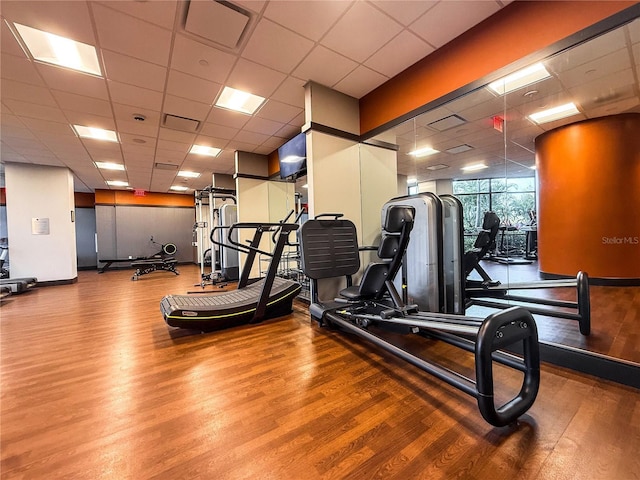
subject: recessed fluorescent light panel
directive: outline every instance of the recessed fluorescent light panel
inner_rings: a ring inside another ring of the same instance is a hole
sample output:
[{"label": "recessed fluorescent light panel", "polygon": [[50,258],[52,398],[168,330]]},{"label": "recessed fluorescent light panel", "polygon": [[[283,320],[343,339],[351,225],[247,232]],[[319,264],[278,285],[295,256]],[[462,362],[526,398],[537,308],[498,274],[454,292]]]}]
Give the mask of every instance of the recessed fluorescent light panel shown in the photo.
[{"label": "recessed fluorescent light panel", "polygon": [[430,147],[422,147],[424,148],[417,149],[408,153],[416,158],[420,158],[432,155],[440,152]]},{"label": "recessed fluorescent light panel", "polygon": [[474,164],[463,167],[460,169],[466,172],[470,172],[482,170],[488,168],[487,164],[482,163],[478,163],[480,164]]},{"label": "recessed fluorescent light panel", "polygon": [[538,63],[518,71],[488,85],[491,90],[499,95],[503,95],[531,84],[538,82],[551,76],[542,63]]},{"label": "recessed fluorescent light panel", "polygon": [[98,76],[102,76],[95,47],[30,27],[16,23],[13,24],[33,58],[43,62],[69,68],[94,75]]},{"label": "recessed fluorescent light panel", "polygon": [[181,186],[175,185],[170,187],[170,190],[175,191],[181,191],[181,192],[189,190],[187,189],[189,188],[185,186]]},{"label": "recessed fluorescent light panel", "polygon": [[118,139],[117,135],[115,131],[106,130],[98,128],[82,126],[78,125],[72,125],[75,131],[79,137],[100,140],[114,142],[118,143]]},{"label": "recessed fluorescent light panel", "polygon": [[189,178],[196,178],[200,177],[201,174],[197,172],[187,171],[179,171],[177,175],[177,176]]},{"label": "recessed fluorescent light panel", "polygon": [[549,122],[564,118],[580,113],[576,106],[573,102],[571,102],[566,104],[532,114],[527,117],[537,124],[540,124]]},{"label": "recessed fluorescent light panel", "polygon": [[123,171],[125,170],[125,166],[124,165],[110,162],[95,162],[96,167],[100,169],[111,170]]},{"label": "recessed fluorescent light panel", "polygon": [[193,145],[189,153],[193,154],[209,156],[216,157],[221,151],[221,149],[213,147],[204,146],[198,145]]},{"label": "recessed fluorescent light panel", "polygon": [[113,180],[110,180],[106,181],[106,183],[107,185],[119,187],[126,187],[128,186],[128,182],[124,181]]},{"label": "recessed fluorescent light panel", "polygon": [[262,105],[265,100],[265,98],[242,91],[234,89],[230,87],[224,87],[222,92],[215,105],[219,107],[247,114],[253,114]]}]

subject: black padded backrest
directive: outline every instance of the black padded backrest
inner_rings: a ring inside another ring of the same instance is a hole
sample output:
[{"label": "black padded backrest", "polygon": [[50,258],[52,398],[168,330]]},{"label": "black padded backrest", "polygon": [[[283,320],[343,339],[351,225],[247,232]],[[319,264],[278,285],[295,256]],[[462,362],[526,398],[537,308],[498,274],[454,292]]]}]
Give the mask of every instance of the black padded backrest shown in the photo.
[{"label": "black padded backrest", "polygon": [[383,230],[390,233],[400,233],[404,225],[410,223],[414,222],[415,208],[401,205],[392,205],[387,208],[384,224],[382,226]]},{"label": "black padded backrest", "polygon": [[353,275],[360,269],[360,261],[355,224],[348,220],[307,220],[300,229],[300,245],[302,269],[306,276],[313,279],[329,278]]},{"label": "black padded backrest", "polygon": [[389,235],[383,234],[377,253],[379,258],[384,259],[392,259],[396,254],[398,250],[399,246],[400,237],[396,235]]}]

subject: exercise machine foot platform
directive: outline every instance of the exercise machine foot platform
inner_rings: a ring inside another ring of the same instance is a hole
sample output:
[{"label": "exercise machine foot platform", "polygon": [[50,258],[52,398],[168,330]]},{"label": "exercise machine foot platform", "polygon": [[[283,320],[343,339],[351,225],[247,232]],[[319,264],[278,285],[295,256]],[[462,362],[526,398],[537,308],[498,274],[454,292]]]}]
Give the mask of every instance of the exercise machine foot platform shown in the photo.
[{"label": "exercise machine foot platform", "polygon": [[[291,312],[293,300],[302,289],[299,283],[276,276],[279,263],[290,232],[298,228],[298,224],[270,223],[236,223],[230,227],[228,234],[229,241],[236,248],[247,255],[240,279],[236,290],[224,292],[192,295],[168,295],[163,298],[160,305],[165,321],[169,326],[204,331],[218,330],[260,321],[285,315]],[[271,257],[266,276],[252,283],[249,279],[257,253]],[[248,246],[232,240],[236,230],[243,229],[254,229],[254,237]],[[267,252],[259,248],[262,235],[268,232],[277,232],[277,240],[272,251]]]},{"label": "exercise machine foot platform", "polygon": [[[404,305],[392,281],[400,268],[413,224],[414,210],[411,206],[393,205],[387,209],[383,223],[383,232],[378,252],[381,261],[367,266],[359,286],[352,285],[351,276],[359,271],[360,263],[355,226],[351,221],[340,219],[341,214],[329,214],[334,218],[326,219],[321,216],[302,225],[300,239],[303,272],[310,278],[312,285],[311,317],[322,326],[334,326],[359,336],[445,382],[476,398],[480,414],[490,425],[501,426],[512,424],[532,406],[538,393],[540,377],[540,358],[536,324],[530,312],[518,306],[495,313],[484,319],[458,315],[420,312],[416,306]],[[440,340],[474,354],[475,364],[475,380],[399,347],[384,337],[385,331],[409,334]],[[516,396],[499,407],[495,405],[493,366],[495,362],[518,371],[518,377],[522,376],[522,384]],[[319,280],[345,276],[348,287],[340,292],[340,297],[328,302],[319,300]],[[522,357],[503,350],[512,347],[523,350]]]}]

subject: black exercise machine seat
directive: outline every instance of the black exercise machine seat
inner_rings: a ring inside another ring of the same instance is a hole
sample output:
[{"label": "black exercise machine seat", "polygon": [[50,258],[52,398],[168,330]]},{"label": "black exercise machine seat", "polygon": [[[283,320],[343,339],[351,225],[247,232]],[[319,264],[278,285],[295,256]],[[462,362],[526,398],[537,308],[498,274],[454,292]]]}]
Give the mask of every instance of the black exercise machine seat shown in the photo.
[{"label": "black exercise machine seat", "polygon": [[[386,300],[367,299],[357,302],[336,299],[328,302],[319,299],[318,280],[354,275],[360,266],[355,226],[349,220],[341,220],[339,214],[331,214],[336,218],[309,220],[302,225],[300,238],[301,246],[302,270],[312,283],[311,294],[310,317],[321,325],[338,327],[361,337],[476,398],[480,413],[491,425],[500,426],[511,424],[531,407],[537,395],[540,378],[540,363],[536,324],[529,312],[518,307],[498,312],[482,320],[464,316],[423,313],[397,302],[394,285],[389,278],[385,281],[395,305],[391,308]],[[396,333],[417,333],[431,339],[438,339],[474,354],[476,375],[475,380],[407,351],[377,333],[386,329]],[[519,392],[511,400],[499,407],[495,405],[493,365],[495,361],[522,373],[522,384]],[[522,347],[523,359],[499,350],[518,344]],[[450,333],[460,331],[473,337],[475,341]],[[403,257],[403,250],[398,249],[394,258]]]},{"label": "black exercise machine seat", "polygon": [[368,265],[358,286],[350,286],[340,291],[340,295],[348,300],[355,301],[370,299],[380,300],[386,292],[392,293],[389,287],[389,282],[392,282],[402,265],[402,260],[410,239],[410,233],[413,227],[415,212],[413,207],[398,205],[392,205],[387,210],[384,221],[381,242],[377,251],[378,257],[383,261]]},{"label": "black exercise machine seat", "polygon": [[495,249],[495,243],[500,227],[500,220],[497,214],[492,211],[488,211],[484,214],[482,229],[479,233],[475,241],[473,249],[465,252],[464,257],[465,276],[468,276],[475,268],[485,281],[487,281],[479,267],[478,263],[490,250]]}]

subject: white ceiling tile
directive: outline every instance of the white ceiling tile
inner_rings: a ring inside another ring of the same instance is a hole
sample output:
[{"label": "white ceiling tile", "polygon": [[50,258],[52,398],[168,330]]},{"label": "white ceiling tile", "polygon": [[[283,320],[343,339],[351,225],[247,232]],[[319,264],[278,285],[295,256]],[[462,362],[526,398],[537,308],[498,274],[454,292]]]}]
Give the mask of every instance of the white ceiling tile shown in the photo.
[{"label": "white ceiling tile", "polygon": [[109,80],[108,83],[110,93],[113,102],[155,111],[160,111],[163,97],[162,93]]},{"label": "white ceiling tile", "polygon": [[3,53],[0,62],[2,67],[0,72],[3,80],[6,79],[14,80],[29,84],[40,86],[44,86],[44,83],[32,62],[23,56],[16,56]]},{"label": "white ceiling tile", "polygon": [[266,104],[255,114],[259,117],[282,123],[288,123],[303,111],[303,109],[271,99],[266,102]]},{"label": "white ceiling tile", "polygon": [[37,138],[29,129],[22,125],[18,126],[14,125],[6,125],[2,124],[2,139],[15,138],[28,139],[32,140],[36,140]]},{"label": "white ceiling tile", "polygon": [[364,66],[360,66],[334,86],[336,89],[346,94],[356,98],[360,98],[388,79],[388,78]]},{"label": "white ceiling tile", "polygon": [[240,59],[232,71],[226,84],[228,86],[267,98],[272,94],[285,79],[286,75],[282,73],[246,60]]},{"label": "white ceiling tile", "polygon": [[[270,136],[274,134],[283,127],[284,122],[278,122],[258,117],[252,117],[245,126],[244,130]],[[234,138],[238,138],[237,136]]]},{"label": "white ceiling tile", "polygon": [[243,57],[263,65],[269,65],[270,67],[285,73],[290,73],[293,69],[313,47],[313,42],[274,23],[266,19],[262,19],[257,25],[243,51]]},{"label": "white ceiling tile", "polygon": [[323,45],[356,61],[363,62],[402,30],[402,26],[392,19],[369,4],[362,2],[357,2],[336,24],[321,41]]},{"label": "white ceiling tile", "polygon": [[[212,137],[205,135],[199,134],[196,138],[194,144],[205,146],[218,148],[223,149],[229,141],[226,140]],[[189,158],[197,158],[201,159],[210,160],[212,157],[205,156],[201,155],[191,154],[190,153]]]},{"label": "white ceiling tile", "polygon": [[137,136],[156,136],[159,128],[158,123],[154,123],[140,122],[132,120],[116,119],[117,132],[131,134]]},{"label": "white ceiling tile", "polygon": [[24,1],[2,0],[2,14],[7,20],[78,41],[95,46],[96,39],[93,31],[87,3],[71,0],[65,1],[61,0],[51,1]]},{"label": "white ceiling tile", "polygon": [[439,48],[499,10],[499,6],[494,0],[481,0],[467,1],[449,0],[445,2],[440,2],[410,25],[410,29],[432,45]]},{"label": "white ceiling tile", "polygon": [[36,63],[37,69],[44,79],[47,86],[52,89],[71,92],[76,94],[95,97],[105,100],[109,100],[106,84],[103,78],[80,73],[76,71],[50,65]]},{"label": "white ceiling tile", "polygon": [[209,123],[225,126],[236,129],[242,129],[251,117],[252,116],[217,107],[213,107],[210,112],[206,120]]},{"label": "white ceiling tile", "polygon": [[380,9],[406,27],[416,20],[416,19],[438,3],[438,0],[430,1],[423,0],[419,1],[411,0],[375,0],[370,2],[376,7]]},{"label": "white ceiling tile", "polygon": [[239,129],[237,128],[232,128],[227,126],[219,125],[207,122],[203,126],[201,130],[201,134],[208,136],[226,140],[230,140],[232,138],[238,133]]},{"label": "white ceiling tile", "polygon": [[115,9],[127,14],[163,27],[167,29],[172,29],[177,10],[177,2],[174,0],[150,1],[114,1],[112,0],[99,2],[113,9]]},{"label": "white ceiling tile", "polygon": [[193,144],[197,134],[193,133],[183,132],[166,128],[160,128],[158,136],[159,139],[172,141],[182,143],[189,144]]},{"label": "white ceiling tile", "polygon": [[403,31],[379,50],[365,62],[366,66],[388,77],[391,77],[404,70],[426,56],[433,52],[434,48],[412,33],[407,31]]},{"label": "white ceiling tile", "polygon": [[48,89],[43,87],[15,81],[13,80],[4,79],[0,85],[0,94],[4,100],[10,99],[56,107],[56,102]]},{"label": "white ceiling tile", "polygon": [[167,69],[161,66],[107,50],[102,51],[105,67],[105,74],[107,79],[162,92],[165,87]]},{"label": "white ceiling tile", "polygon": [[154,149],[156,145],[157,140],[155,136],[151,137],[140,135],[125,133],[120,133],[119,137],[121,144],[123,150],[132,151],[135,149],[142,149],[139,151],[145,151],[148,149]]},{"label": "white ceiling tile", "polygon": [[208,103],[202,103],[170,95],[166,95],[163,109],[163,113],[196,120],[202,122],[206,119],[211,107]]},{"label": "white ceiling tile", "polygon": [[65,114],[70,124],[99,128],[115,131],[116,130],[115,123],[112,117],[106,117],[95,115],[89,113],[72,111],[66,110]]},{"label": "white ceiling tile", "polygon": [[254,145],[254,147],[261,144],[269,138],[269,135],[266,135],[245,130],[241,130],[234,138],[230,143],[235,143],[240,142]]},{"label": "white ceiling tile", "polygon": [[305,104],[305,91],[304,86],[306,82],[297,78],[291,77],[287,77],[274,93],[271,98],[296,107],[304,108]]},{"label": "white ceiling tile", "polygon": [[[5,22],[0,22],[0,50],[3,52],[1,53],[23,58],[27,59],[25,52],[23,51],[15,37]],[[3,56],[3,63],[4,61],[4,54]],[[5,4],[3,1],[3,7]]]},{"label": "white ceiling tile", "polygon": [[222,85],[218,83],[212,82],[199,78],[171,69],[169,73],[169,77],[166,92],[172,95],[211,105],[221,89]]},{"label": "white ceiling tile", "polygon": [[59,108],[35,104],[17,100],[9,99],[3,99],[3,103],[8,106],[12,113],[20,117],[24,117],[45,120],[50,120],[63,123],[67,123],[67,120],[63,113]]},{"label": "white ceiling tile", "polygon": [[94,4],[93,9],[100,47],[115,51],[163,66],[168,65],[171,42],[171,31],[159,27],[139,19],[135,18],[99,4]]},{"label": "white ceiling tile", "polygon": [[[307,81],[311,80],[326,86],[330,87],[334,85],[357,67],[358,63],[328,49],[319,44],[304,60],[293,73],[296,77],[304,79]],[[331,68],[326,67],[331,64]]]},{"label": "white ceiling tile", "polygon": [[111,104],[107,101],[100,99],[78,95],[67,92],[52,90],[52,93],[61,109],[64,111],[70,110],[71,111],[82,112],[112,118]]},{"label": "white ceiling tile", "polygon": [[338,19],[353,2],[351,1],[326,1],[322,2],[317,0],[292,2],[288,0],[276,0],[268,3],[264,16],[289,29],[315,41],[318,41]]},{"label": "white ceiling tile", "polygon": [[182,142],[178,142],[166,140],[159,139],[157,145],[159,150],[164,150],[174,152],[179,152],[183,154],[187,153],[191,147],[191,143]]},{"label": "white ceiling tile", "polygon": [[68,136],[76,138],[76,136],[65,117],[65,122],[58,122],[32,118],[20,117],[21,122],[31,130],[38,136],[38,132],[48,133],[63,137],[64,136]]},{"label": "white ceiling tile", "polygon": [[176,34],[175,43],[171,60],[171,68],[185,73],[219,83],[224,83],[236,60],[235,56],[191,39],[181,34]]}]

